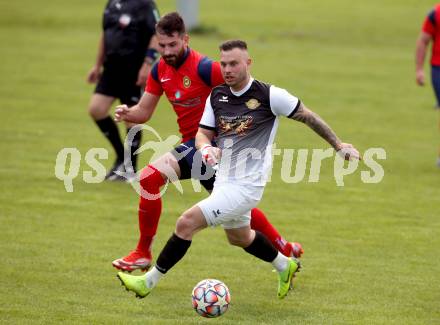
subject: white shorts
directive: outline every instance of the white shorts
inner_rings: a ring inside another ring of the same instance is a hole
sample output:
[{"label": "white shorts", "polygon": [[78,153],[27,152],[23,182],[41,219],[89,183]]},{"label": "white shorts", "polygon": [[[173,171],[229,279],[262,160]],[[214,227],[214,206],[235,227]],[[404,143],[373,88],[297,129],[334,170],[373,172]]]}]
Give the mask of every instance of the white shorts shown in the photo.
[{"label": "white shorts", "polygon": [[197,204],[201,209],[208,225],[214,227],[221,224],[226,229],[231,229],[244,227],[250,224],[251,214],[251,209],[255,208],[261,199],[264,191],[264,186],[256,186],[227,183],[215,183],[213,191],[210,196]]}]

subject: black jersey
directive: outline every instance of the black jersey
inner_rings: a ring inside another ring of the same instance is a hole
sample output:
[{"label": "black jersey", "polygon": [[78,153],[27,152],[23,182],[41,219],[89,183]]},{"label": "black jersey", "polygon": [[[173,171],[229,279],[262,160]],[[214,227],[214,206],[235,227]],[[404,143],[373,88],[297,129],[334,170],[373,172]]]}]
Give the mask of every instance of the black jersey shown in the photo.
[{"label": "black jersey", "polygon": [[133,61],[137,63],[142,62],[145,56],[151,38],[155,32],[155,26],[159,18],[158,10],[153,0],[109,0],[105,9],[103,19],[104,42],[105,58],[106,61],[123,61],[128,62]]}]

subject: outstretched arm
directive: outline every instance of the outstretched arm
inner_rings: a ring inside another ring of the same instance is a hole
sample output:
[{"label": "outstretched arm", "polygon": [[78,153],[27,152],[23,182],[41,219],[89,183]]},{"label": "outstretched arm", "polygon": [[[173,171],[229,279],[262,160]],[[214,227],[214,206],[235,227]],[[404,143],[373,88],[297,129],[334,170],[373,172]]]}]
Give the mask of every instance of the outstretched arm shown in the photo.
[{"label": "outstretched arm", "polygon": [[139,124],[147,122],[151,117],[158,103],[160,96],[155,95],[145,91],[139,103],[129,108],[127,105],[120,105],[116,107],[115,114],[115,121],[119,122],[124,121]]},{"label": "outstretched arm", "polygon": [[346,143],[342,143],[335,133],[321,117],[306,107],[301,103],[291,118],[297,121],[304,123],[308,126],[325,140],[337,151],[343,150],[342,155],[347,159],[353,158],[360,159],[359,152],[350,144]]},{"label": "outstretched arm", "polygon": [[304,123],[312,129],[332,146],[335,150],[339,150],[341,145],[341,141],[334,132],[319,115],[310,110],[301,103],[294,114],[291,118],[297,121]]}]

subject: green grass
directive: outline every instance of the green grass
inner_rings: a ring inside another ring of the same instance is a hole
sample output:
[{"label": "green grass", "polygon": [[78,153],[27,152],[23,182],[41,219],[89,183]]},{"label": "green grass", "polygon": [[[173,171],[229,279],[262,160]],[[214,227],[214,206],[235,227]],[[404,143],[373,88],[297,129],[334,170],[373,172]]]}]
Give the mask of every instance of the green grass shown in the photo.
[{"label": "green grass", "polygon": [[[325,118],[345,141],[354,143],[362,152],[371,147],[386,148],[385,177],[380,184],[365,184],[360,181],[360,170],[345,179],[346,187],[336,187],[331,160],[324,161],[320,181],[315,183],[284,184],[280,178],[281,157],[275,159],[273,176],[260,206],[288,239],[300,241],[305,247],[304,268],[297,278],[296,290],[283,301],[276,299],[276,277],[269,266],[228,245],[221,229],[209,229],[197,235],[185,259],[166,276],[151,296],[139,301],[121,289],[109,262],[133,249],[137,238],[137,195],[127,184],[84,184],[81,171],[90,170],[83,162],[80,175],[74,181],[74,193],[68,193],[54,175],[55,157],[63,147],[77,147],[83,156],[92,147],[109,147],[85,111],[93,88],[85,83],[86,74],[94,61],[104,1],[36,1],[0,2],[0,97],[1,101],[0,228],[0,322],[53,324],[64,323],[99,324],[120,323],[185,324],[209,322],[195,314],[190,305],[190,294],[193,286],[202,279],[212,277],[223,280],[232,292],[232,305],[227,314],[214,322],[224,324],[440,324],[440,220],[440,170],[434,166],[438,144],[437,113],[432,109],[434,100],[430,87],[416,88],[414,80],[414,45],[424,16],[434,3],[426,0],[384,1],[273,1],[269,7],[267,1],[201,1],[200,17],[206,31],[213,31],[213,35],[199,34],[191,38],[191,46],[216,59],[218,43],[227,38],[242,38],[248,41],[254,62],[253,73],[255,77],[288,89]],[[172,187],[165,195],[163,215],[154,247],[155,256],[169,237],[179,213],[207,195],[193,192],[188,182],[183,196]],[[283,120],[276,140],[279,148],[326,148],[326,144],[303,125]],[[163,99],[150,124],[164,137],[177,133],[175,118],[167,102]],[[162,14],[175,8],[173,0],[158,1]],[[141,158],[145,164],[150,157],[146,153]],[[112,152],[106,166],[112,163]]]}]

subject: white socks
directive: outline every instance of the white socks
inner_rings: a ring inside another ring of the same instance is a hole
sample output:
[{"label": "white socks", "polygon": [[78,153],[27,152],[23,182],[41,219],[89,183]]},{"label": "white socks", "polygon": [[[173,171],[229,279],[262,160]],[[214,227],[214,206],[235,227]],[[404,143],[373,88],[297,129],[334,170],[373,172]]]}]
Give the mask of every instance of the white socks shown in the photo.
[{"label": "white socks", "polygon": [[146,273],[146,275],[145,282],[146,280],[146,285],[148,288],[152,288],[156,286],[159,281],[165,274],[162,273],[155,267],[154,266],[151,270]]},{"label": "white socks", "polygon": [[281,272],[287,269],[289,261],[289,258],[278,252],[278,254],[276,258],[271,262],[273,267],[278,271],[276,272]]}]

